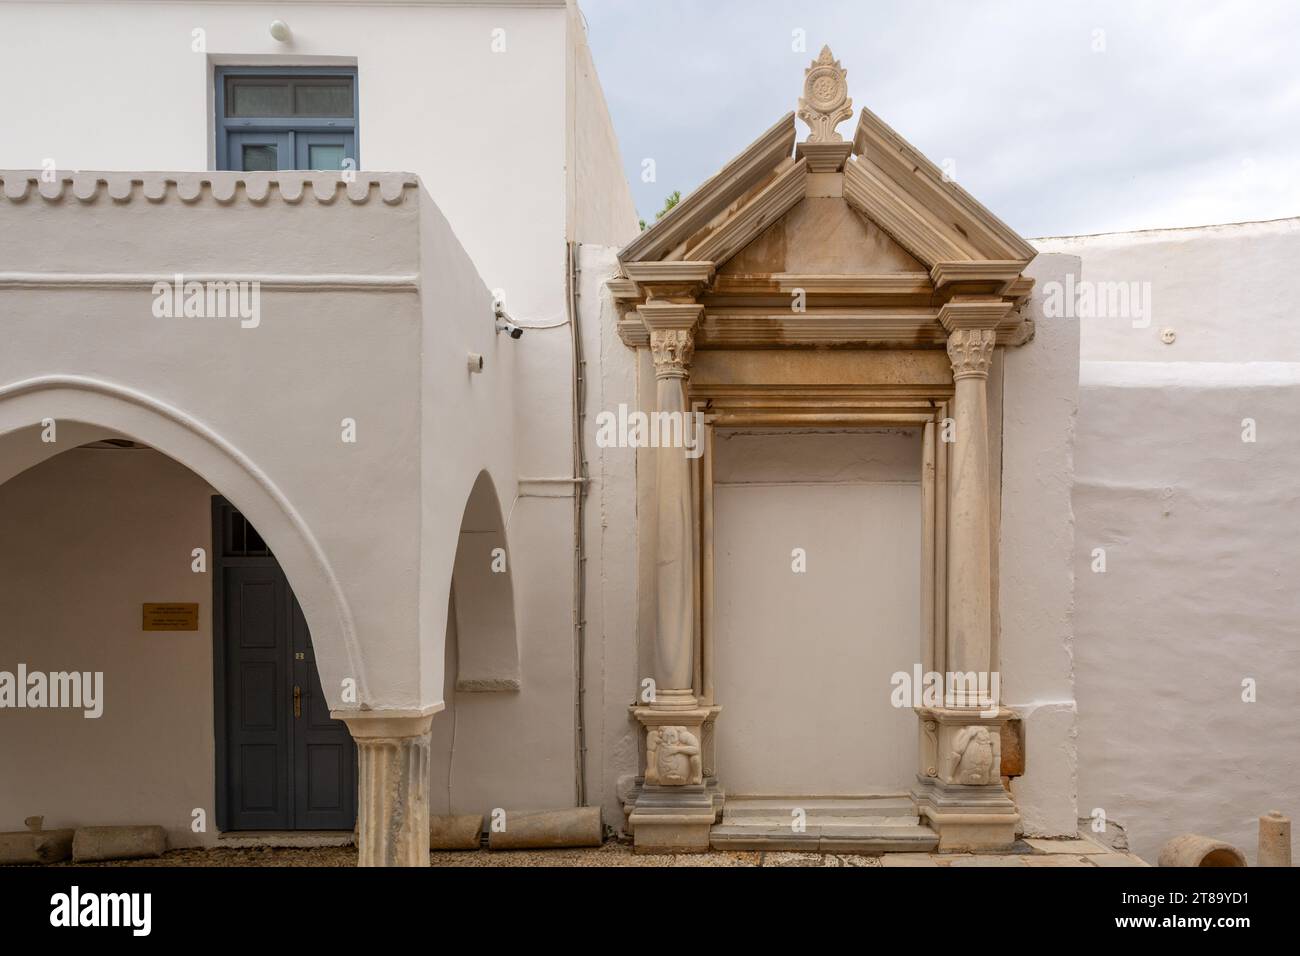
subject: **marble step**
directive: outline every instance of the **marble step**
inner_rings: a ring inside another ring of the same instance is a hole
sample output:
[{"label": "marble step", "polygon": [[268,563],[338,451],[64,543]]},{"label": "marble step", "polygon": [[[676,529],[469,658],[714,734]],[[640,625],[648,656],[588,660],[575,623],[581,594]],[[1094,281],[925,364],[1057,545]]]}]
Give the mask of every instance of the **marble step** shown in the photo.
[{"label": "marble step", "polygon": [[930,827],[920,825],[896,827],[884,826],[847,826],[830,829],[811,825],[803,832],[795,833],[787,826],[783,828],[768,828],[729,825],[724,823],[713,827],[710,833],[710,845],[716,849],[734,850],[874,854],[889,852],[931,852],[937,848],[939,837]]},{"label": "marble step", "polygon": [[[923,852],[933,850],[938,844],[938,835],[927,826],[921,825],[911,799],[900,797],[727,797],[722,823],[714,826],[710,833],[711,844],[718,849],[870,854],[901,851]],[[800,833],[792,829],[792,811],[796,808],[804,810],[806,826]]]},{"label": "marble step", "polygon": [[917,824],[918,820],[914,803],[907,797],[729,797],[724,804],[724,823],[744,823],[752,821],[756,824],[789,826],[795,808],[803,810],[806,822],[823,821],[858,820],[875,824],[904,826]]}]

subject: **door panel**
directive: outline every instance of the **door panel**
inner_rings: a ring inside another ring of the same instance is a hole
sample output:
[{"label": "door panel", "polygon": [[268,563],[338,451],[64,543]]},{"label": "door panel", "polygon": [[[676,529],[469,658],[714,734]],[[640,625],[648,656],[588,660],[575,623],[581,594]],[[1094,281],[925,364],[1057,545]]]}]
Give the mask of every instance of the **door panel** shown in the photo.
[{"label": "door panel", "polygon": [[862,433],[717,436],[715,470],[715,683],[724,714],[716,736],[717,766],[731,794],[777,796],[894,794],[907,791],[915,776],[916,718],[912,710],[891,705],[891,676],[899,670],[910,674],[920,646],[921,491],[919,434]]},{"label": "door panel", "polygon": [[357,750],[345,724],[330,717],[328,702],[322,690],[306,619],[279,564],[257,537],[250,547],[251,527],[237,540],[226,540],[246,524],[230,506],[219,501],[213,511],[220,633],[216,635],[218,691],[218,825],[227,830],[294,829],[352,829],[356,818]]},{"label": "door panel", "polygon": [[278,566],[242,566],[219,568],[224,579],[226,646],[227,739],[229,747],[230,828],[235,829],[283,829],[291,826],[292,807],[289,801],[291,729],[283,689],[288,676],[285,664],[288,640],[287,587]]},{"label": "door panel", "polygon": [[356,747],[345,724],[330,718],[328,703],[322,690],[305,618],[296,599],[291,596],[293,619],[293,680],[301,695],[300,716],[294,719],[295,827],[303,829],[350,829],[355,821],[356,777]]}]

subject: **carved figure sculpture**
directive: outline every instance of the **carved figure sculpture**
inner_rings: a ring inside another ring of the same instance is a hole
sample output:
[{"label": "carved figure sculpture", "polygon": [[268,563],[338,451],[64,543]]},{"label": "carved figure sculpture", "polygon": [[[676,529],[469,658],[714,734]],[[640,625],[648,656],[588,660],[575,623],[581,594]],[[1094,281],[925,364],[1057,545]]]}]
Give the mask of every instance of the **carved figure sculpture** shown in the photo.
[{"label": "carved figure sculpture", "polygon": [[702,762],[700,741],[684,727],[666,726],[651,729],[647,735],[647,752],[646,783],[654,785],[681,786],[702,782]]},{"label": "carved figure sculpture", "polygon": [[1000,771],[1000,750],[990,730],[985,727],[971,726],[961,729],[954,739],[954,778],[958,784],[988,784],[994,782],[994,775]]}]

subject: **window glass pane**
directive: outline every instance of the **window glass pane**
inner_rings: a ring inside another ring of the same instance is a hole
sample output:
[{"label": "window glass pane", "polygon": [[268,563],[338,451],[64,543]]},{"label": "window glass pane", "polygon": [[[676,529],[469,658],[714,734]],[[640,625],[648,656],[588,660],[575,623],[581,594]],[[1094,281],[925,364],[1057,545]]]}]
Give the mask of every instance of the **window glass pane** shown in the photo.
[{"label": "window glass pane", "polygon": [[247,171],[274,171],[278,169],[277,156],[277,148],[273,145],[242,145],[242,170]]},{"label": "window glass pane", "polygon": [[291,115],[292,106],[290,96],[291,90],[287,82],[278,82],[271,79],[258,78],[253,80],[229,80],[227,88],[227,116],[266,117]]},{"label": "window glass pane", "polygon": [[340,145],[319,145],[313,144],[308,146],[308,165],[311,170],[340,170],[345,156],[344,146]]},{"label": "window glass pane", "polygon": [[351,82],[331,82],[311,83],[300,82],[295,85],[295,99],[296,115],[305,116],[314,116],[351,117],[353,113],[353,102]]}]

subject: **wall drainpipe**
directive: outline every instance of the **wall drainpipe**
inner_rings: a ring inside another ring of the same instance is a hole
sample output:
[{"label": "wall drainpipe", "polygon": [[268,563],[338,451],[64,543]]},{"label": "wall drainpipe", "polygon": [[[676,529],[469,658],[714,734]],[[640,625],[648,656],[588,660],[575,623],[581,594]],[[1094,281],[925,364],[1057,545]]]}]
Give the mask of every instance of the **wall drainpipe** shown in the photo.
[{"label": "wall drainpipe", "polygon": [[572,344],[572,397],[574,570],[573,610],[575,695],[574,706],[575,730],[575,784],[576,806],[587,806],[586,769],[587,750],[585,720],[585,594],[586,570],[585,539],[585,498],[589,481],[585,447],[586,364],[583,355],[578,306],[580,268],[578,264],[579,243],[570,240],[566,245],[566,300]]}]

